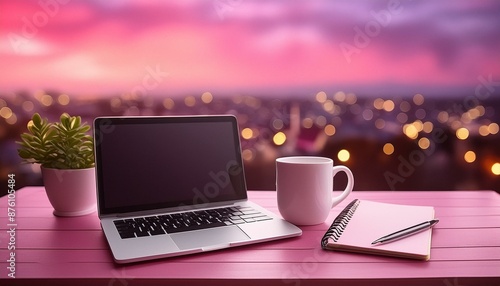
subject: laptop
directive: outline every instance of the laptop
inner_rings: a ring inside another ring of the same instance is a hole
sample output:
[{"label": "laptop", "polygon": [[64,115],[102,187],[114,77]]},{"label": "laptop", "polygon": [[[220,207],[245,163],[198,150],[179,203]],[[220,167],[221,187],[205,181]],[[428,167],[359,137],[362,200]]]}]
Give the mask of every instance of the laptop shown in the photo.
[{"label": "laptop", "polygon": [[300,236],[303,231],[264,208],[248,200],[236,117],[229,115],[212,116],[107,117],[99,117],[94,120],[93,127],[95,148],[98,213],[102,228],[117,263],[127,263],[203,252],[291,237]]}]

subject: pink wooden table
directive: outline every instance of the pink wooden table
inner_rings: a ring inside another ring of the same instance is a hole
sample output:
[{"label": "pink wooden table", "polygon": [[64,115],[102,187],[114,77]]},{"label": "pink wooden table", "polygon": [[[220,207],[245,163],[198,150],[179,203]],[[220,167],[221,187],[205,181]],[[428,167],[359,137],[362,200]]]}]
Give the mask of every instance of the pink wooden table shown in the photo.
[{"label": "pink wooden table", "polygon": [[[78,218],[55,218],[42,187],[28,187],[17,191],[15,199],[15,230],[11,231],[8,213],[8,197],[0,198],[0,285],[147,285],[151,284],[188,285],[266,285],[270,284],[283,285],[437,285],[445,286],[486,285],[500,285],[500,195],[492,191],[406,192],[389,191],[355,192],[345,202],[333,209],[326,223],[320,225],[304,227],[301,237],[207,253],[128,265],[119,265],[114,263],[107,243],[101,231],[96,213]],[[392,203],[420,205],[433,205],[436,209],[436,217],[441,219],[433,234],[431,260],[427,262],[358,254],[323,251],[320,247],[320,239],[336,215],[353,198],[367,199]],[[270,191],[253,191],[248,194],[252,200],[277,213],[276,194]],[[9,278],[10,255],[12,251],[15,255],[15,278]]]}]

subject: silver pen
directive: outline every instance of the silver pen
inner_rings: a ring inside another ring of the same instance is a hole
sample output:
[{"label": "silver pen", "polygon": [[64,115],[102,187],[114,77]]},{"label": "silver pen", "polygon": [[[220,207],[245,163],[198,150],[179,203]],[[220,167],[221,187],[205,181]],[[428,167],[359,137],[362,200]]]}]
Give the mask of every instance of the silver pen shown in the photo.
[{"label": "silver pen", "polygon": [[382,237],[372,242],[372,245],[376,244],[380,244],[390,242],[396,240],[412,235],[421,231],[426,230],[433,227],[433,226],[439,222],[438,218],[428,221],[409,227]]}]

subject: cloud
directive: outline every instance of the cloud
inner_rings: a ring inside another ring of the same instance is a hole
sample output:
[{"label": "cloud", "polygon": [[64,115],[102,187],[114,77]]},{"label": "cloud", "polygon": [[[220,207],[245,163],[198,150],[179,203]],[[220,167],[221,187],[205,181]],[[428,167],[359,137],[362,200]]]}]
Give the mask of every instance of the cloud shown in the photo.
[{"label": "cloud", "polygon": [[[101,1],[69,2],[55,7],[56,0],[37,1],[11,1],[4,4],[9,13],[0,19],[2,40],[0,44],[0,54],[12,68],[0,90],[16,88],[43,88],[47,86],[75,91],[95,88],[98,93],[105,85],[110,90],[125,90],[142,78],[146,67],[159,65],[171,75],[157,90],[180,91],[195,88],[202,90],[213,88],[232,90],[268,89],[293,91],[305,86],[320,89],[324,87],[401,84],[431,86],[445,86],[461,84],[474,84],[478,75],[484,73],[500,74],[500,65],[490,59],[500,57],[500,1],[367,1],[272,1]],[[16,46],[4,36],[15,34],[26,41]],[[341,46],[342,42],[357,49],[348,58]],[[361,30],[368,44],[361,46],[355,44]],[[35,28],[28,34],[30,22]],[[36,78],[26,81],[26,74]],[[52,75],[45,73],[48,67]]]}]

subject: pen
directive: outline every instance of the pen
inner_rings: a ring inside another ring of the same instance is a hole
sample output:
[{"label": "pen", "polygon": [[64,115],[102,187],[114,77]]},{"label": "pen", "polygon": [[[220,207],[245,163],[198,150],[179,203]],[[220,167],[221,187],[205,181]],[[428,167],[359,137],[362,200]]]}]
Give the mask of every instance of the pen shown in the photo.
[{"label": "pen", "polygon": [[434,219],[429,221],[428,221],[409,227],[382,237],[372,242],[372,245],[376,244],[380,244],[390,242],[396,240],[412,235],[421,231],[426,230],[432,227],[440,221],[438,219]]}]

